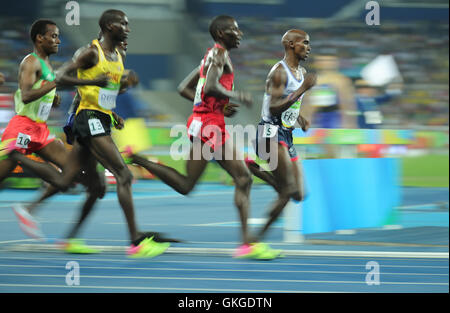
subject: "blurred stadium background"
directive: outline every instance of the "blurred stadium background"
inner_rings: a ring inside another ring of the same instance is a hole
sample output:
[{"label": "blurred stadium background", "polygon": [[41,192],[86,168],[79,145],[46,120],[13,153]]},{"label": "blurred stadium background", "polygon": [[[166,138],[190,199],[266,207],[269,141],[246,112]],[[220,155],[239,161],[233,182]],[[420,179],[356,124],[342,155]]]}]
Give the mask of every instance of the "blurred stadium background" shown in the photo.
[{"label": "blurred stadium background", "polygon": [[[80,25],[67,25],[67,0],[0,0],[0,71],[6,75],[6,83],[0,87],[0,132],[14,114],[13,94],[16,90],[19,63],[32,47],[28,33],[31,23],[38,18],[50,18],[58,24],[62,42],[59,53],[50,57],[55,69],[69,60],[77,49],[98,36],[98,18],[104,10],[112,8],[123,10],[129,18],[131,31],[125,67],[137,71],[141,85],[118,97],[118,113],[127,119],[125,130],[113,133],[118,145],[131,141],[149,143],[142,154],[184,171],[184,161],[175,161],[169,154],[170,146],[177,138],[170,137],[170,129],[174,124],[184,125],[193,105],[178,95],[176,86],[200,61],[212,41],[208,32],[208,22],[214,15],[225,14],[235,16],[245,35],[240,48],[231,52],[236,75],[235,88],[252,92],[255,102],[252,109],[243,108],[228,124],[254,125],[259,121],[266,74],[283,55],[280,38],[290,28],[301,28],[311,35],[312,55],[303,65],[308,71],[317,72],[321,80],[324,66],[334,67],[334,81],[347,82],[346,90],[337,90],[322,82],[306,96],[302,105],[309,109],[312,127],[306,134],[296,129],[293,139],[305,171],[308,196],[302,204],[290,202],[283,217],[273,225],[268,242],[276,248],[288,249],[288,258],[274,262],[282,269],[303,269],[297,272],[288,271],[284,277],[268,263],[261,264],[261,273],[254,273],[255,262],[214,262],[213,256],[218,247],[231,253],[237,244],[239,223],[232,202],[232,181],[216,163],[211,162],[202,180],[213,184],[201,184],[187,201],[142,169],[130,165],[136,180],[133,190],[140,224],[146,227],[157,227],[189,242],[173,247],[177,261],[170,253],[152,262],[124,263],[127,268],[117,267],[124,260],[113,253],[123,254],[125,229],[114,191],[114,179],[109,175],[110,191],[97,210],[102,211],[83,235],[93,244],[111,244],[95,259],[80,257],[83,262],[83,287],[89,292],[111,290],[202,291],[231,291],[280,290],[295,279],[302,283],[292,285],[290,293],[304,290],[374,292],[448,292],[449,160],[449,77],[448,25],[449,3],[445,0],[380,0],[380,25],[366,25],[367,1],[361,0],[80,0]],[[64,260],[75,256],[39,255],[34,252],[55,252],[54,245],[25,244],[10,207],[13,201],[31,201],[42,182],[18,167],[14,176],[4,181],[0,193],[0,221],[3,227],[0,233],[1,289],[10,292],[59,291]],[[41,217],[47,234],[54,237],[64,232],[83,195],[61,195],[46,204]],[[252,193],[250,227],[263,225],[268,203],[277,195],[255,178]],[[58,91],[62,96],[62,106],[52,110],[49,123],[53,134],[65,140],[62,128],[75,91]],[[365,286],[362,254],[378,261],[383,265],[382,290]],[[338,115],[348,119],[338,127],[326,128],[319,117],[328,110],[324,105],[334,106]],[[173,284],[173,278],[162,277],[152,285],[140,278],[156,279],[153,269],[163,263],[161,275],[171,276],[170,265],[186,284]],[[314,264],[310,282],[305,275],[309,261],[322,264],[323,271]],[[394,272],[406,271],[398,276],[388,276],[386,264],[394,264]],[[123,280],[130,266],[140,267],[131,279]],[[216,270],[219,278],[214,286],[209,279]],[[209,206],[211,197],[217,202],[212,213]],[[338,95],[345,95],[345,102],[335,103]],[[246,145],[244,152],[252,154],[252,148]],[[120,281],[111,280],[112,275],[120,275]],[[374,81],[383,77],[387,78],[378,85]],[[252,286],[244,282],[256,277]],[[351,278],[351,286],[341,287]],[[376,75],[366,73],[375,68]],[[325,286],[315,284],[324,279]],[[81,188],[70,192],[81,193]]]},{"label": "blurred stadium background", "polygon": [[[49,18],[57,22],[61,33],[60,52],[51,58],[55,68],[70,59],[77,48],[91,41],[98,33],[98,18],[105,9],[114,8],[123,10],[129,18],[131,30],[125,67],[137,72],[140,79],[139,87],[119,96],[117,112],[125,118],[142,118],[147,126],[146,134],[152,147],[145,151],[148,155],[184,171],[184,162],[174,162],[168,154],[170,144],[177,138],[170,138],[170,127],[176,124],[184,124],[191,111],[191,104],[179,96],[176,90],[179,82],[198,64],[212,41],[208,32],[208,22],[214,15],[227,14],[235,17],[244,33],[244,39],[239,49],[230,52],[235,68],[237,89],[252,91],[256,103],[251,110],[242,108],[236,117],[227,121],[231,124],[256,124],[259,120],[266,75],[273,64],[284,56],[279,39],[288,28],[301,28],[311,35],[312,57],[303,64],[310,71],[320,71],[319,57],[332,56],[337,63],[335,71],[351,83],[346,92],[351,105],[338,107],[340,116],[350,116],[350,123],[326,130],[316,118],[317,112],[312,115],[312,129],[306,134],[296,133],[294,142],[304,159],[374,158],[393,157],[399,162],[398,187],[441,187],[448,194],[448,110],[449,106],[448,1],[438,0],[426,1],[384,0],[378,1],[380,8],[380,25],[366,25],[366,16],[370,10],[364,8],[368,1],[352,0],[318,1],[280,0],[80,0],[80,25],[66,24],[67,1],[55,0],[13,1],[2,1],[0,15],[0,71],[6,75],[6,83],[0,87],[0,127],[4,127],[14,113],[12,94],[17,88],[18,64],[31,48],[28,32],[31,23],[38,18]],[[393,62],[390,67],[382,67],[383,71],[398,73],[380,84],[374,86],[369,76],[364,76],[364,70],[380,56],[389,56]],[[60,126],[65,122],[74,91],[61,92],[63,100],[61,107],[52,111],[49,123],[55,135],[63,137]],[[202,181],[231,182],[225,173],[212,163]],[[37,179],[24,184],[22,179],[8,183],[13,187],[36,187],[39,183]],[[135,178],[153,178],[147,172],[134,168]],[[312,107],[320,95],[306,97],[303,105]],[[369,104],[359,101],[362,94],[371,99]],[[372,119],[366,113],[376,112]],[[443,206],[448,213],[448,201]],[[362,177],[369,182],[373,177]],[[335,97],[342,91],[334,91]]]},{"label": "blurred stadium background", "polygon": [[[302,28],[312,36],[312,56],[325,55],[336,55],[339,60],[339,70],[354,81],[360,78],[361,69],[378,55],[389,54],[394,56],[404,81],[404,88],[402,94],[380,108],[384,117],[381,128],[414,128],[426,126],[448,126],[448,2],[436,0],[430,1],[378,1],[381,8],[381,25],[368,26],[365,22],[365,1],[344,0],[334,1],[318,1],[312,4],[304,1],[284,0],[250,1],[150,0],[115,1],[111,0],[80,0],[80,25],[67,25],[65,19],[69,11],[64,7],[68,1],[54,0],[39,0],[2,4],[0,69],[7,75],[8,86],[2,88],[2,93],[14,91],[17,78],[17,68],[20,61],[29,51],[28,29],[33,20],[40,17],[47,17],[56,21],[60,28],[62,43],[60,52],[52,58],[56,65],[69,59],[75,50],[96,37],[98,30],[98,18],[106,8],[120,8],[128,14],[132,31],[130,38],[126,66],[138,72],[141,80],[141,89],[131,96],[136,107],[151,121],[174,122],[184,122],[192,108],[176,94],[176,86],[185,75],[198,64],[205,50],[212,43],[207,28],[209,19],[214,15],[225,14],[236,16],[245,36],[241,47],[232,54],[237,71],[237,86],[254,92],[255,98],[262,99],[265,77],[269,69],[282,55],[280,37],[284,31],[290,28]],[[252,111],[242,111],[235,122],[246,123],[259,121],[260,108],[256,105]],[[314,58],[305,63],[308,70],[314,70]]]},{"label": "blurred stadium background", "polygon": [[[390,82],[368,91],[382,100],[369,110],[379,111],[373,125],[361,122],[365,109],[359,105],[349,112],[342,106],[340,113],[353,115],[353,127],[342,125],[347,128],[367,128],[385,130],[410,130],[406,133],[394,132],[382,138],[391,137],[391,141],[383,139],[371,145],[364,145],[364,139],[355,143],[357,156],[379,156],[391,154],[402,157],[411,156],[404,164],[406,184],[448,186],[448,0],[419,1],[389,0],[380,1],[380,25],[366,25],[365,20],[368,11],[364,8],[367,1],[349,0],[307,2],[292,0],[239,1],[229,0],[133,0],[129,1],[103,0],[87,0],[77,1],[80,7],[80,25],[66,25],[66,15],[71,11],[65,8],[68,1],[54,0],[38,0],[32,1],[2,2],[0,17],[0,71],[6,75],[6,84],[0,88],[0,127],[4,127],[13,113],[12,93],[17,89],[17,74],[19,62],[30,51],[29,28],[34,19],[44,17],[56,20],[61,32],[60,52],[51,58],[55,68],[70,59],[76,49],[91,41],[98,34],[98,18],[106,8],[119,8],[127,13],[132,31],[129,40],[126,68],[134,69],[140,77],[140,87],[119,97],[118,113],[126,117],[143,117],[149,127],[161,129],[149,130],[154,149],[171,144],[167,127],[177,124],[184,124],[192,106],[177,94],[176,87],[186,74],[197,65],[212,41],[207,30],[209,18],[219,14],[228,14],[236,17],[244,33],[244,39],[240,48],[231,52],[236,71],[236,86],[240,89],[251,91],[256,101],[252,109],[244,109],[228,123],[248,125],[258,123],[265,79],[269,69],[283,54],[279,39],[286,29],[299,28],[306,30],[311,35],[312,57],[303,65],[310,71],[317,71],[315,57],[331,55],[338,59],[337,71],[349,78],[354,89],[349,98],[356,103],[357,91],[362,81],[362,69],[380,55],[391,55],[400,75]],[[330,129],[325,137],[317,135],[308,147],[302,149],[304,158],[330,157],[319,143],[340,144],[334,137],[353,136],[353,131],[336,134]],[[65,119],[74,92],[62,92],[63,100],[60,108],[52,111],[50,124],[55,126],[55,132],[60,135],[59,127]],[[321,128],[316,119],[312,115],[312,126]],[[356,132],[363,137],[368,137],[367,133]],[[305,105],[314,101],[306,98]]]}]

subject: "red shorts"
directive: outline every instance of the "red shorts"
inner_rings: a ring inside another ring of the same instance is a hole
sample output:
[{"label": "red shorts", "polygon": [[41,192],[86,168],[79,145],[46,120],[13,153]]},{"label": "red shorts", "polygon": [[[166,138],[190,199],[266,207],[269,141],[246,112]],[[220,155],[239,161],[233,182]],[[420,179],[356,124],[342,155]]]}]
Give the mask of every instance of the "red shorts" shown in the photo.
[{"label": "red shorts", "polygon": [[17,138],[16,143],[16,150],[24,154],[30,154],[40,150],[54,140],[54,138],[49,139],[50,133],[46,123],[38,123],[24,116],[15,115],[8,124],[2,135],[1,141],[13,138]]},{"label": "red shorts", "polygon": [[225,127],[224,115],[219,113],[193,113],[189,118],[187,122],[188,135],[191,141],[193,140],[193,137],[199,137],[202,141],[210,146],[214,150],[218,146],[222,146],[225,142],[230,136]]}]

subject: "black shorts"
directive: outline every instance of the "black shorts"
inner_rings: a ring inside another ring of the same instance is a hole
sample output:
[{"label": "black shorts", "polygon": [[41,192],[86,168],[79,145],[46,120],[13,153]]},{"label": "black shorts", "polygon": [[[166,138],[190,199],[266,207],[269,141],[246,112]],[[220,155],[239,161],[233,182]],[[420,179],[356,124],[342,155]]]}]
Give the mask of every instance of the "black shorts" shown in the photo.
[{"label": "black shorts", "polygon": [[[293,142],[292,130],[285,129],[280,125],[270,125],[276,127],[277,127],[277,132],[274,136],[269,139],[276,140],[280,144],[286,147],[288,150],[289,155],[292,161],[298,161],[298,156],[295,148]],[[256,149],[256,153],[260,158],[259,154],[258,143],[263,140],[267,140],[268,138],[263,137],[263,133],[264,125],[269,123],[259,122],[257,130]]]},{"label": "black shorts", "polygon": [[73,123],[72,131],[75,139],[82,139],[90,137],[107,136],[111,136],[111,119],[110,115],[104,113],[99,111],[93,110],[81,110],[76,116]]}]

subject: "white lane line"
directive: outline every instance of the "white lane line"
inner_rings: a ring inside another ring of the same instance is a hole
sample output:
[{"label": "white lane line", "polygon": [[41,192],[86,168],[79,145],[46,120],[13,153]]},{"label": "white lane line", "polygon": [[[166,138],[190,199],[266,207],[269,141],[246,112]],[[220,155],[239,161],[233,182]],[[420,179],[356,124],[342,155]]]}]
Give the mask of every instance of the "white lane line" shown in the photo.
[{"label": "white lane line", "polygon": [[[374,258],[378,257],[383,258],[428,258],[449,259],[449,252],[408,252],[386,251],[361,251],[357,250],[353,251],[335,250],[283,250],[283,254],[287,256],[303,256],[352,257],[365,257]],[[166,250],[166,254],[175,253],[191,254],[212,255],[224,255],[231,256],[235,250],[227,248],[193,248],[171,247]],[[49,252],[61,252],[60,248],[50,244],[21,244],[9,247],[11,251],[30,252],[42,251]],[[96,246],[92,245],[92,248],[105,252],[125,253],[127,247],[123,246]]]},{"label": "white lane line", "polygon": [[[161,199],[166,199],[177,198],[182,199],[186,197],[175,192],[173,194],[167,195],[156,195],[158,194],[150,195],[139,195],[133,194],[133,200]],[[192,198],[199,196],[200,197],[209,196],[232,195],[234,194],[234,191],[223,191],[211,192],[205,191],[191,194]],[[49,204],[54,203],[58,203],[62,202],[67,203],[80,203],[84,199],[81,195],[78,199],[66,199],[62,198],[54,199],[48,201]],[[111,198],[100,199],[98,203],[105,202],[118,201],[117,197],[111,195]],[[11,203],[7,204],[0,204],[0,208],[11,208]],[[23,201],[26,202],[32,202],[30,201]]]},{"label": "white lane line", "polygon": [[[149,287],[127,286],[77,286],[55,285],[43,285],[21,284],[0,284],[0,287],[20,287],[43,288],[62,288],[71,290],[82,289],[91,289],[120,290],[153,290],[160,291],[164,290],[169,291],[180,291],[203,292],[213,292],[238,293],[236,292],[243,293],[329,293],[330,291],[304,291],[288,290],[284,290],[244,289],[226,289],[204,288],[179,288],[157,287]],[[345,293],[340,291],[332,291],[334,293]],[[351,292],[344,292],[347,293],[353,293]]]},{"label": "white lane line", "polygon": [[0,244],[7,244],[11,243],[24,242],[34,242],[37,240],[33,239],[22,239],[20,240],[14,240],[4,241],[0,241]]},{"label": "white lane line", "polygon": [[[148,271],[169,271],[206,272],[259,272],[268,273],[266,269],[262,270],[252,269],[243,269],[201,268],[170,268],[148,267],[144,268],[140,267],[122,267],[100,266],[87,266],[83,265],[82,269],[117,270],[121,271],[126,270],[141,271],[139,270]],[[295,270],[270,270],[269,273],[301,273],[324,274],[349,274],[366,275],[368,272],[358,272],[336,271],[317,271]],[[55,265],[25,265],[5,264],[1,264],[0,267],[13,268],[46,268],[53,269],[51,268],[64,269],[62,265],[57,266]],[[381,275],[394,275],[425,276],[448,276],[448,273],[394,273],[383,271]]]},{"label": "white lane line", "polygon": [[[157,259],[153,261],[156,263],[183,264],[209,264],[232,265],[247,265],[252,267],[257,266],[273,266],[277,267],[288,266],[315,266],[338,267],[361,267],[364,265],[358,264],[345,264],[323,263],[291,263],[269,262],[256,262],[250,261],[244,262],[235,260],[225,261],[206,261],[184,260],[179,261],[175,260],[165,260]],[[121,259],[101,258],[80,257],[75,255],[66,255],[68,256],[63,258],[53,257],[37,257],[33,256],[32,258],[28,257],[10,257],[0,256],[0,260],[18,260],[41,261],[60,261],[67,262],[67,260],[85,262],[108,262],[129,263],[135,261],[125,258]],[[450,266],[420,265],[392,265],[380,264],[384,268],[421,268],[444,269],[448,269]],[[426,260],[429,261],[436,261],[434,260]],[[393,259],[389,259],[390,262]]]},{"label": "white lane line", "polygon": [[[113,276],[109,275],[105,276],[99,275],[82,275],[82,279],[125,279],[148,280],[178,280],[201,281],[228,281],[251,282],[285,283],[313,283],[336,284],[361,284],[366,285],[365,280],[357,281],[342,281],[304,280],[293,280],[271,279],[234,278],[225,278],[203,277],[181,277],[159,276]],[[7,273],[5,274],[0,274],[0,276],[7,277],[35,277],[58,278],[65,278],[66,274],[62,275],[50,274],[45,274]],[[436,285],[449,286],[448,282],[444,283],[420,282],[389,282],[383,281],[382,285]]]},{"label": "white lane line", "polygon": [[[235,242],[231,241],[225,242],[209,241],[186,241],[187,244],[198,245],[221,245],[237,247],[242,243],[240,242]],[[128,244],[129,240],[121,239],[94,238],[88,239],[90,238],[82,238],[87,242],[107,242],[124,243],[124,246]],[[271,242],[267,241],[266,243],[269,245],[274,246],[279,249],[281,249],[286,246],[290,247],[293,246],[301,249],[305,246],[304,244],[285,242]],[[145,224],[143,225],[160,226],[175,226],[172,224]],[[186,225],[176,225],[179,226],[194,226],[188,224]],[[176,238],[180,236],[175,235],[170,237]],[[118,224],[120,223],[109,223],[112,224]],[[120,224],[126,224],[121,222]],[[38,241],[33,240],[36,242]]]}]

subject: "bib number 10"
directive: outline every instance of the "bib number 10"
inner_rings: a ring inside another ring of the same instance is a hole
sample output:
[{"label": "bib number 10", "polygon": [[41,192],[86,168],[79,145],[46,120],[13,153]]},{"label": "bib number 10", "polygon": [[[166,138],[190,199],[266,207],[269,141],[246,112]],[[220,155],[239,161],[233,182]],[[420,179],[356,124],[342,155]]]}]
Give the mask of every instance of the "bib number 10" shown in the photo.
[{"label": "bib number 10", "polygon": [[16,142],[16,146],[22,148],[28,149],[28,145],[31,141],[31,136],[26,134],[20,133],[19,132]]}]

